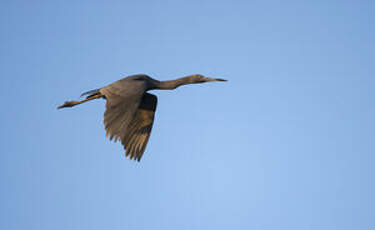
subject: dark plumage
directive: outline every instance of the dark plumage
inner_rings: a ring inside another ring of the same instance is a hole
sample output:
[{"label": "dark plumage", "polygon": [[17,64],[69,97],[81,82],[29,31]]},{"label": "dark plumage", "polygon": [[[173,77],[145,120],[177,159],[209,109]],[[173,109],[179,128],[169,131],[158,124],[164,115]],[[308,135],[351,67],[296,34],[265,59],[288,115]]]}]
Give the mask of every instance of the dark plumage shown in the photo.
[{"label": "dark plumage", "polygon": [[170,81],[158,81],[144,74],[139,74],[126,77],[109,85],[102,88],[89,91],[80,96],[88,95],[85,100],[77,101],[67,101],[57,109],[76,106],[77,105],[93,99],[102,98],[106,99],[106,110],[104,116],[104,123],[106,131],[106,136],[115,141],[120,140],[126,151],[126,155],[131,159],[140,160],[145,150],[152,129],[157,102],[157,98],[154,94],[147,93],[147,91],[157,89],[174,89],[182,85],[215,81],[227,81],[222,79],[208,78],[198,74],[185,77]]}]

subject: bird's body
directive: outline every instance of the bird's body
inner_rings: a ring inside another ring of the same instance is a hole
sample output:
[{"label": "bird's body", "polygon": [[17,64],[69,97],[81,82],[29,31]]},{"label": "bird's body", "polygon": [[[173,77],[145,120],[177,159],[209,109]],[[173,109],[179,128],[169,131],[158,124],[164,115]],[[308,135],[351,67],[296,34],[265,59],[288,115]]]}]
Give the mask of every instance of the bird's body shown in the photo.
[{"label": "bird's body", "polygon": [[192,75],[174,80],[170,81],[159,81],[143,74],[139,74],[126,77],[104,87],[99,89],[89,91],[81,95],[88,95],[87,98],[81,101],[69,101],[58,107],[58,109],[77,105],[93,99],[102,98],[106,99],[106,110],[104,116],[104,123],[106,131],[106,135],[109,136],[110,140],[114,139],[115,141],[120,140],[126,151],[126,155],[133,159],[140,161],[150,136],[157,104],[157,98],[154,94],[147,93],[147,91],[157,89],[174,89],[181,85],[188,84],[201,83],[211,81],[226,81],[222,79],[207,78],[201,75]]}]

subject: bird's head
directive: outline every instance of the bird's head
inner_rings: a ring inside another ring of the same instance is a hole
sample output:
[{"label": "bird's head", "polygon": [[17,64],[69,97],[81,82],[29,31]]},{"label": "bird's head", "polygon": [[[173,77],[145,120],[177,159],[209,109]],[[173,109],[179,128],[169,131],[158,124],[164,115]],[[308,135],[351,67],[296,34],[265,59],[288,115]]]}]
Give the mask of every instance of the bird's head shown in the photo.
[{"label": "bird's head", "polygon": [[204,76],[200,74],[195,74],[190,76],[194,83],[202,83],[206,82],[221,81],[227,81],[227,80],[219,78],[209,78]]}]

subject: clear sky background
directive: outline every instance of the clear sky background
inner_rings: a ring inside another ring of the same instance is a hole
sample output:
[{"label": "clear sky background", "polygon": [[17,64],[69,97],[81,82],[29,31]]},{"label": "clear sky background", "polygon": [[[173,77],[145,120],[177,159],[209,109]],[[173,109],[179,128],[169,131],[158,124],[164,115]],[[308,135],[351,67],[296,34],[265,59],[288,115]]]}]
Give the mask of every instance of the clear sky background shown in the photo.
[{"label": "clear sky background", "polygon": [[[375,1],[200,1],[3,1],[0,8],[0,83],[1,87],[0,172],[0,229],[56,230],[109,229],[149,230],[189,229],[320,230],[375,229],[374,141],[375,57]],[[228,79],[228,83],[211,83],[181,87],[174,91],[154,92],[159,98],[153,133],[141,163],[124,159],[122,145],[106,140],[103,124],[105,100],[98,100],[70,109],[59,111],[55,108],[66,100],[77,99],[81,92],[104,86],[125,76],[142,72],[163,81],[195,73]]]}]

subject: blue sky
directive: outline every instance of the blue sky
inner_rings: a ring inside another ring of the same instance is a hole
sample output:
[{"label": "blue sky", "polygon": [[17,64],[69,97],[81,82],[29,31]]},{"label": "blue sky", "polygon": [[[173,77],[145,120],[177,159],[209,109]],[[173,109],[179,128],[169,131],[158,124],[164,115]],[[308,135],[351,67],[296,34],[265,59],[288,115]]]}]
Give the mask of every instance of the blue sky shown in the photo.
[{"label": "blue sky", "polygon": [[[274,230],[375,229],[374,214],[374,136],[375,34],[373,29],[375,4],[370,1],[191,1],[2,1],[0,9],[0,79],[2,99],[0,141],[0,229],[187,229],[257,229]],[[125,76],[142,72],[163,81],[195,73],[228,79],[228,83],[214,83],[181,87],[174,91],[153,92],[159,99],[153,132],[143,160],[139,163],[122,158],[122,145],[106,140],[103,124],[104,100],[93,101],[69,110],[56,111],[56,107],[66,100],[78,98],[81,92],[104,86]]]}]

